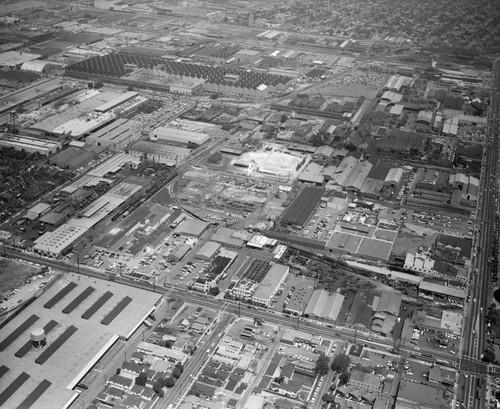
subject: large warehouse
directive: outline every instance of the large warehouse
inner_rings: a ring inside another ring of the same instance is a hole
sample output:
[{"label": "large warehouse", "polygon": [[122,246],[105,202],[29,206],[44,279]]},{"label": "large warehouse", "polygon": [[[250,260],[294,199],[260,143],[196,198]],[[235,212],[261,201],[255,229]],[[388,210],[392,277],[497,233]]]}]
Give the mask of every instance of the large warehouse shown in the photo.
[{"label": "large warehouse", "polygon": [[332,294],[322,288],[321,290],[315,290],[312,295],[308,304],[305,310],[305,315],[311,318],[322,319],[336,321],[343,303],[345,296],[337,292]]},{"label": "large warehouse", "polygon": [[140,130],[140,122],[123,118],[120,118],[110,124],[91,134],[85,139],[88,144],[96,145],[105,148],[109,148],[114,151],[119,151],[129,144],[139,139],[140,135],[139,128]]},{"label": "large warehouse", "polygon": [[192,146],[198,146],[208,141],[209,135],[205,134],[205,133],[189,131],[172,127],[159,127],[152,131],[151,136],[151,140],[156,141],[178,145],[191,147]]},{"label": "large warehouse", "polygon": [[59,167],[64,169],[75,170],[82,166],[86,165],[98,155],[90,151],[84,149],[80,149],[73,147],[68,147],[68,148],[58,153],[49,159],[48,163]]},{"label": "large warehouse", "polygon": [[29,153],[34,153],[45,156],[49,156],[55,153],[62,148],[62,143],[60,142],[24,136],[19,135],[3,134],[0,138],[0,147],[10,148]]},{"label": "large warehouse", "polygon": [[252,297],[253,302],[268,306],[271,306],[272,297],[274,296],[279,289],[281,285],[286,279],[289,273],[290,268],[284,265],[275,263],[271,263],[269,270],[262,280],[259,284],[255,292]]},{"label": "large warehouse", "polygon": [[0,353],[2,354],[0,408],[49,409],[67,408],[81,395],[75,388],[119,339],[128,340],[155,309],[155,304],[160,300],[161,295],[133,287],[82,275],[65,274],[44,289],[37,298],[4,326],[0,338]]},{"label": "large warehouse", "polygon": [[301,227],[305,225],[307,221],[318,205],[324,193],[324,189],[309,187],[305,187],[294,200],[284,213],[281,219],[281,225],[295,225]]},{"label": "large warehouse", "polygon": [[79,212],[79,217],[73,217],[54,231],[45,233],[34,241],[33,250],[37,253],[46,256],[57,258],[72,248],[75,243],[89,230],[136,193],[143,187],[136,178],[128,183],[126,181],[118,184]]},{"label": "large warehouse", "polygon": [[133,155],[137,155],[139,157],[145,157],[148,162],[161,163],[170,166],[175,166],[185,158],[187,157],[190,152],[189,149],[183,148],[178,146],[174,146],[148,141],[139,140],[133,144],[128,148],[128,152]]}]

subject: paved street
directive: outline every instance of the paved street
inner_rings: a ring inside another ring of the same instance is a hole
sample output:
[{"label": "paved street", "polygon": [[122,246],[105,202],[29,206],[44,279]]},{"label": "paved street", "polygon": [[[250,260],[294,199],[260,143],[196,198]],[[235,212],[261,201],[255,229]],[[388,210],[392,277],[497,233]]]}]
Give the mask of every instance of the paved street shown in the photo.
[{"label": "paved street", "polygon": [[466,379],[466,399],[464,403],[466,408],[477,409],[486,407],[486,378],[487,366],[479,360],[486,345],[485,338],[486,334],[485,315],[489,305],[493,290],[490,285],[490,271],[489,264],[492,250],[491,243],[493,243],[495,218],[498,210],[498,145],[500,106],[500,62],[498,59],[494,64],[492,96],[488,121],[487,137],[483,162],[485,167],[481,181],[478,211],[478,235],[476,243],[477,252],[475,263],[475,272],[472,278],[471,293],[471,302],[463,333],[464,337],[464,347],[461,368],[465,373],[474,373]]}]

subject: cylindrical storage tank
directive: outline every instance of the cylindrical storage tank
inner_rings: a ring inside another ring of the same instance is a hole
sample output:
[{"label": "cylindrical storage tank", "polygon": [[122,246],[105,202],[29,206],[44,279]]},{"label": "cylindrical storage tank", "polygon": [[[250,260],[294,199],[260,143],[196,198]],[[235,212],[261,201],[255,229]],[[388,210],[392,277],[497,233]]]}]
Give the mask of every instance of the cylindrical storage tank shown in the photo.
[{"label": "cylindrical storage tank", "polygon": [[31,332],[31,336],[32,346],[36,348],[43,348],[46,344],[46,336],[45,332],[43,328],[37,327],[38,328],[34,328]]}]

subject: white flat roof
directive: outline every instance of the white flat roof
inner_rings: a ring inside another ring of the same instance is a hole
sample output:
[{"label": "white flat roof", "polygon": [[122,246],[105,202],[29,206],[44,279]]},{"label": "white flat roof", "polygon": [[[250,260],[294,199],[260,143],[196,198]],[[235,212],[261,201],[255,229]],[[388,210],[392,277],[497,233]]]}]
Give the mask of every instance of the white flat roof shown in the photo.
[{"label": "white flat roof", "polygon": [[102,177],[109,173],[114,173],[120,169],[124,164],[137,158],[133,155],[131,155],[124,153],[118,153],[110,158],[106,161],[92,170],[87,173],[91,176]]},{"label": "white flat roof", "polygon": [[34,241],[34,250],[53,254],[59,254],[84,234],[88,229],[83,227],[75,226],[66,223],[61,226],[52,232],[47,232]]},{"label": "white flat roof", "polygon": [[[26,397],[45,379],[51,383],[49,387],[32,405],[32,409],[59,409],[65,407],[77,392],[71,389],[102,356],[119,337],[125,337],[154,305],[162,295],[112,282],[70,273],[63,275],[37,299],[2,329],[2,340],[30,316],[34,314],[39,317],[33,326],[25,331],[2,351],[2,362],[10,369],[2,378],[2,386],[9,385],[24,371],[30,378],[16,390],[12,394],[2,407],[7,408],[18,408]],[[49,347],[70,325],[76,327],[76,332],[65,342],[42,364],[34,363],[43,351],[31,348],[24,357],[15,357],[15,353],[28,341],[32,327],[43,327],[53,320],[57,324],[47,335],[47,343]],[[72,281],[77,286],[51,308],[44,308],[44,304]],[[108,325],[100,323],[125,296],[132,300]],[[88,319],[82,318],[82,314],[109,290],[111,297]],[[63,309],[88,287],[95,289],[72,311],[64,314]]]},{"label": "white flat roof", "polygon": [[103,114],[95,113],[90,113],[80,117],[72,119],[58,126],[51,131],[57,134],[68,134],[72,136],[77,137],[85,134],[90,132],[94,129],[114,119],[115,118],[115,114],[111,112],[101,113]]},{"label": "white flat roof", "polygon": [[42,57],[41,55],[32,53],[15,51],[8,51],[0,54],[0,65],[13,67],[24,63],[28,61],[34,60]]},{"label": "white flat roof", "polygon": [[99,106],[95,108],[95,111],[100,112],[105,112],[139,95],[138,92],[130,91],[125,93],[118,96],[110,101]]},{"label": "white flat roof", "polygon": [[98,185],[100,181],[101,182],[105,182],[110,184],[113,183],[113,180],[95,176],[87,175],[83,176],[75,181],[70,185],[61,190],[65,192],[72,193],[78,189],[85,186],[89,187]]},{"label": "white flat roof", "polygon": [[125,201],[125,199],[121,199],[110,196],[104,195],[92,202],[86,209],[83,210],[83,217],[75,217],[69,220],[67,224],[84,228],[89,229],[95,225],[104,218]]},{"label": "white flat roof", "polygon": [[48,204],[43,202],[37,204],[28,210],[29,213],[41,213],[46,210],[51,208],[52,207]]}]

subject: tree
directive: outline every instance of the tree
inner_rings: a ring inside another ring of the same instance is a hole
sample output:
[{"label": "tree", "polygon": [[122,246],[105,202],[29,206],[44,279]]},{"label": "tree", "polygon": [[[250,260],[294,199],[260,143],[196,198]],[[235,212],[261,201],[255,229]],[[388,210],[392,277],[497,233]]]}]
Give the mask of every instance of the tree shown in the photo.
[{"label": "tree", "polygon": [[348,356],[344,354],[339,354],[338,356],[337,354],[333,360],[331,367],[332,370],[338,373],[342,373],[346,371],[348,368],[350,364],[350,360]]},{"label": "tree", "polygon": [[334,403],[335,401],[334,395],[331,393],[326,393],[322,396],[322,400],[326,403]]},{"label": "tree", "polygon": [[494,296],[495,301],[500,302],[500,288],[496,290],[495,290],[493,294]]},{"label": "tree", "polygon": [[318,358],[316,362],[315,372],[320,375],[324,375],[328,373],[330,364],[330,361],[328,357],[322,354]]},{"label": "tree", "polygon": [[339,386],[342,386],[347,384],[349,380],[350,376],[349,372],[345,371],[346,372],[342,372],[339,377]]},{"label": "tree", "polygon": [[167,378],[166,378],[164,383],[167,388],[170,388],[174,386],[175,384],[175,379],[173,377],[169,377]]},{"label": "tree", "polygon": [[143,386],[145,386],[148,379],[147,375],[145,372],[142,372],[136,377],[135,381],[136,385]]},{"label": "tree", "polygon": [[325,144],[325,139],[324,137],[320,132],[316,133],[311,137],[310,142],[313,146],[321,146]]},{"label": "tree", "polygon": [[180,373],[183,373],[184,369],[184,367],[179,361],[175,366],[176,369],[177,367],[180,371]]},{"label": "tree", "polygon": [[280,377],[276,377],[272,380],[276,383],[279,384],[283,383],[284,379],[284,377],[282,376],[278,376]]},{"label": "tree", "polygon": [[181,376],[182,372],[178,367],[174,367],[173,371],[172,372],[172,377],[176,379],[177,379]]},{"label": "tree", "polygon": [[161,379],[159,379],[153,383],[153,389],[161,398],[163,395],[163,385],[164,387],[163,379],[159,378]]},{"label": "tree", "polygon": [[493,350],[489,349],[485,349],[482,355],[481,361],[488,363],[491,363],[495,361],[495,354]]}]

